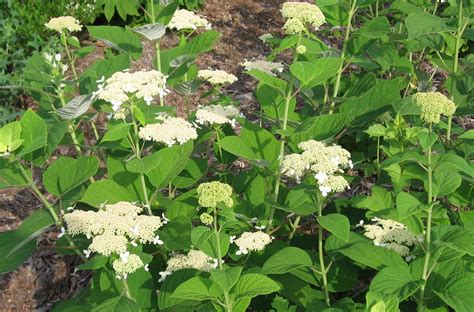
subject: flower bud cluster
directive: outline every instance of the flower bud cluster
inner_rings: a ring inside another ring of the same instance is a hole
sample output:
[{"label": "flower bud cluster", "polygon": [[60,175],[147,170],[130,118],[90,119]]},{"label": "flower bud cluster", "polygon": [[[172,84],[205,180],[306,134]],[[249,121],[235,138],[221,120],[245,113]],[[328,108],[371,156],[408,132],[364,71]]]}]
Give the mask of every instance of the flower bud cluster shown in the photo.
[{"label": "flower bud cluster", "polygon": [[196,129],[191,123],[180,117],[173,117],[166,115],[160,116],[160,122],[153,124],[149,124],[143,127],[139,131],[139,138],[149,141],[153,141],[165,144],[169,146],[177,144],[183,144],[198,137]]},{"label": "flower bud cluster", "polygon": [[71,32],[81,31],[82,27],[77,19],[71,16],[61,16],[59,17],[53,18],[48,21],[49,22],[45,24],[45,27],[51,30],[56,31],[61,34],[64,30]]},{"label": "flower bud cluster", "polygon": [[117,270],[117,274],[125,278],[129,272],[125,271],[137,266],[137,261],[128,265],[126,259],[136,259],[130,256],[128,250],[130,246],[136,246],[140,243],[144,244],[148,243],[163,244],[156,232],[160,228],[166,223],[166,219],[163,219],[157,216],[139,215],[143,208],[128,202],[119,202],[112,205],[106,205],[101,209],[97,211],[93,211],[75,210],[70,213],[64,215],[64,220],[67,226],[67,232],[71,235],[84,235],[88,238],[92,238],[92,242],[84,252],[88,258],[91,253],[97,253],[105,256],[120,255],[122,263],[116,265],[124,270],[121,274]]},{"label": "flower bud cluster", "polygon": [[216,104],[215,105],[203,106],[198,107],[196,114],[196,123],[203,125],[207,124],[216,125],[229,124],[234,127],[236,122],[235,118],[240,116],[239,110],[233,106],[223,106]]},{"label": "flower bud cluster", "polygon": [[198,78],[205,80],[211,84],[214,85],[218,85],[231,84],[237,81],[238,80],[236,76],[232,74],[227,73],[226,71],[220,70],[207,69],[205,70],[199,70],[198,73]]},{"label": "flower bud cluster", "polygon": [[106,101],[112,104],[112,108],[115,112],[122,108],[121,105],[127,102],[133,97],[144,100],[149,106],[153,100],[153,96],[165,96],[168,92],[166,88],[166,79],[167,77],[160,72],[155,70],[145,71],[143,70],[132,73],[125,71],[115,73],[105,81],[105,85],[99,85],[98,98]]},{"label": "flower bud cluster", "polygon": [[453,115],[456,109],[454,102],[449,99],[443,94],[439,92],[419,92],[413,95],[413,101],[416,105],[420,107],[421,111],[421,118],[426,122],[435,124],[439,123],[441,114],[448,117]]},{"label": "flower bud cluster", "polygon": [[217,259],[212,258],[202,251],[193,249],[187,254],[176,253],[172,257],[168,259],[167,263],[167,267],[165,271],[159,272],[160,276],[159,282],[163,282],[166,278],[174,272],[183,269],[194,269],[202,271],[208,272],[217,267],[218,265]]},{"label": "flower bud cluster", "polygon": [[407,257],[410,252],[410,248],[418,242],[418,238],[406,228],[404,224],[391,220],[376,218],[371,219],[372,224],[363,224],[363,222],[358,225],[364,229],[363,234],[374,241],[374,245],[384,247],[392,250],[398,253],[402,256]]},{"label": "flower bud cluster", "polygon": [[239,249],[235,254],[238,255],[247,254],[252,251],[262,251],[267,245],[271,243],[272,237],[266,233],[261,231],[255,232],[245,232],[241,234],[239,238],[235,239],[235,237],[231,237],[231,241],[236,244]]},{"label": "flower bud cluster", "polygon": [[282,167],[282,174],[295,179],[299,183],[305,174],[309,173],[313,174],[318,183],[321,192],[324,197],[331,192],[341,192],[350,187],[345,178],[337,174],[344,173],[343,169],[349,168],[353,167],[349,152],[343,148],[337,145],[327,146],[323,143],[315,140],[310,140],[301,143],[297,146],[302,150],[302,153],[297,153],[286,155],[283,160]]},{"label": "flower bud cluster", "polygon": [[286,20],[286,22],[283,27],[283,28],[287,34],[298,34],[305,31],[309,25],[313,27],[313,28],[317,29],[326,22],[323,14],[319,8],[316,5],[305,2],[284,2],[281,11],[282,15]]},{"label": "flower bud cluster", "polygon": [[168,25],[169,28],[177,30],[186,29],[197,30],[195,29],[201,28],[210,29],[211,25],[206,19],[199,16],[193,12],[184,9],[176,10]]},{"label": "flower bud cluster", "polygon": [[199,198],[198,202],[200,206],[207,208],[215,208],[220,203],[222,203],[228,207],[232,207],[233,201],[231,197],[232,193],[232,189],[230,185],[216,181],[211,182],[203,183],[198,186],[197,191]]}]

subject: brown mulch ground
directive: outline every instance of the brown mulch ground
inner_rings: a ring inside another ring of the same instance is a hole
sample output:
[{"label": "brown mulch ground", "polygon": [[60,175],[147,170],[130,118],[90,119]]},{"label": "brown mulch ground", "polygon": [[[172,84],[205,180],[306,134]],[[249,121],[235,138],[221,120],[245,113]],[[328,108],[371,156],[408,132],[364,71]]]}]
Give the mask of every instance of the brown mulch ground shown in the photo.
[{"label": "brown mulch ground", "polygon": [[[207,0],[204,8],[203,13],[212,24],[213,28],[221,33],[221,37],[213,52],[205,54],[197,61],[199,66],[203,68],[209,67],[223,69],[238,76],[239,82],[234,84],[228,91],[237,94],[243,108],[252,106],[254,102],[251,95],[255,82],[248,76],[242,74],[241,62],[245,59],[260,58],[269,52],[258,37],[265,33],[279,34],[283,24],[279,12],[282,0],[236,0],[232,1],[220,0]],[[57,231],[51,230],[43,234],[38,240],[38,248],[26,263],[12,273],[5,274],[0,276],[0,311],[49,311],[56,302],[72,297],[79,290],[88,284],[90,274],[82,271],[74,273],[74,266],[81,262],[74,256],[58,256],[54,249],[54,243],[57,238]],[[27,191],[15,189],[0,190],[0,232],[16,229],[27,216],[40,207],[39,201]],[[135,66],[139,68],[149,68],[153,58],[153,48],[145,43],[143,57]],[[184,107],[176,95],[170,94],[166,104],[175,103],[180,113],[186,111],[188,107]],[[79,66],[79,70],[83,70],[86,65],[101,57],[102,51],[99,49],[85,59],[83,67]],[[191,107],[197,106],[197,100],[194,100]]]}]

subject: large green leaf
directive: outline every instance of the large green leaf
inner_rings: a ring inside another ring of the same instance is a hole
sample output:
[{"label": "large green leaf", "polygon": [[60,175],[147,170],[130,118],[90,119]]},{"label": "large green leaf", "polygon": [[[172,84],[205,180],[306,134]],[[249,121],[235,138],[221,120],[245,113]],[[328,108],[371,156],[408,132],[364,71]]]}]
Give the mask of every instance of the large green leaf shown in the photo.
[{"label": "large green leaf", "polygon": [[198,276],[191,278],[186,281],[177,287],[171,296],[171,298],[177,298],[182,299],[203,301],[206,300],[211,299],[214,297],[209,289],[212,285],[212,281],[203,278]]},{"label": "large green leaf", "polygon": [[358,33],[363,36],[368,38],[375,39],[380,38],[385,35],[391,33],[391,28],[389,23],[386,17],[385,16],[382,16],[378,17],[368,21],[364,26],[359,29]]},{"label": "large green leaf", "polygon": [[99,167],[99,161],[96,157],[90,156],[84,156],[76,159],[68,157],[60,157],[49,166],[43,175],[43,182],[48,192],[60,197],[64,195],[94,175],[97,171]]},{"label": "large green leaf", "polygon": [[241,276],[232,290],[232,293],[239,297],[248,297],[252,298],[261,295],[271,294],[272,293],[279,290],[281,288],[271,279],[263,275],[254,273],[250,273]]},{"label": "large green leaf", "polygon": [[304,120],[304,122],[298,127],[294,131],[290,138],[291,142],[297,144],[301,142],[306,141],[311,139],[318,140],[325,140],[330,138],[338,133],[343,129],[347,122],[350,118],[345,114],[336,113],[334,114],[317,116],[315,117],[310,117]]},{"label": "large green leaf", "polygon": [[0,189],[10,187],[18,187],[27,186],[28,182],[22,174],[21,170],[14,163],[10,163],[7,159],[0,158]]},{"label": "large green leaf", "polygon": [[0,129],[0,153],[8,152],[12,152],[19,148],[23,140],[20,139],[21,135],[21,124],[17,120],[6,125]]},{"label": "large green leaf", "polygon": [[319,216],[317,219],[318,223],[325,229],[333,234],[340,239],[347,242],[349,239],[350,226],[349,219],[345,216],[341,214],[327,214],[329,215]]},{"label": "large green leaf", "polygon": [[[457,190],[461,185],[462,179],[459,173],[453,171],[450,165],[443,163],[434,170],[433,177],[433,183],[432,188],[433,196],[440,197],[450,194]],[[425,184],[425,190],[429,189],[428,188],[428,182],[426,179]]]},{"label": "large green leaf", "polygon": [[452,275],[445,284],[443,291],[434,291],[439,297],[456,311],[459,312],[471,312],[474,305],[474,273],[466,273],[461,276],[457,275]]},{"label": "large green leaf", "polygon": [[181,250],[186,249],[191,247],[191,231],[192,225],[191,221],[188,217],[184,216],[179,216],[168,222],[168,223],[161,232],[160,236],[164,242],[166,247],[171,250]]},{"label": "large green leaf", "polygon": [[[210,256],[217,259],[219,254],[218,250],[216,237],[214,231],[207,227],[203,226],[199,226],[192,229],[191,234],[191,241],[194,246],[199,249],[203,251]],[[221,255],[226,255],[230,245],[230,237],[226,234],[221,232],[219,235]]]},{"label": "large green leaf", "polygon": [[124,294],[120,296],[116,297],[106,300],[96,307],[91,310],[94,312],[140,312],[141,310],[137,303],[131,299],[127,298]]},{"label": "large green leaf", "polygon": [[219,32],[210,30],[200,34],[196,36],[192,39],[186,43],[182,54],[187,55],[194,55],[212,50],[214,44],[219,37],[220,36]]},{"label": "large green leaf", "polygon": [[36,248],[36,238],[46,229],[53,225],[54,221],[49,212],[45,209],[36,211],[23,221],[19,228],[14,230],[0,233],[0,273],[6,273],[14,270],[28,258]]},{"label": "large green leaf", "polygon": [[338,72],[342,64],[341,58],[329,57],[323,57],[315,60],[311,62],[296,62],[291,65],[290,68],[291,73],[300,80],[301,85],[304,87],[312,88],[323,83],[328,79],[335,76]]},{"label": "large green leaf", "polygon": [[221,287],[223,291],[228,292],[229,292],[232,287],[237,283],[241,274],[243,267],[237,266],[235,267],[227,267],[223,270],[215,270],[211,272],[211,277],[209,278]]},{"label": "large green leaf", "polygon": [[379,270],[385,267],[390,267],[399,265],[406,266],[406,263],[399,254],[391,250],[387,249],[383,247],[375,246],[371,244],[363,243],[356,243],[345,248],[337,250],[337,252],[341,253],[358,263]]},{"label": "large green leaf", "polygon": [[187,142],[187,143],[170,147],[163,148],[154,154],[143,159],[146,168],[153,168],[149,170],[146,170],[146,174],[154,186],[158,188],[161,188],[167,185],[183,171],[189,161],[190,156],[193,150],[193,146],[192,142]]},{"label": "large green leaf", "polygon": [[129,53],[134,59],[139,59],[141,55],[142,51],[142,47],[140,37],[135,34],[131,31],[122,27],[114,26],[88,26],[87,28],[90,35],[94,38],[102,41],[113,48],[121,52]]},{"label": "large green leaf", "polygon": [[441,239],[441,243],[446,245],[453,249],[471,255],[469,256],[474,256],[474,239],[470,239],[474,237],[474,229],[470,228],[457,228],[450,231],[443,235]]},{"label": "large green leaf", "polygon": [[300,248],[294,247],[287,247],[280,250],[271,256],[264,264],[262,268],[262,273],[269,274],[283,274],[291,271],[298,268],[312,266],[312,261],[308,253]]},{"label": "large green leaf", "polygon": [[408,38],[411,39],[429,34],[434,34],[449,31],[449,29],[443,19],[437,16],[430,13],[422,13],[414,12],[409,14],[405,20],[405,24],[407,28],[408,32]]},{"label": "large green leaf", "polygon": [[47,132],[47,126],[43,119],[38,115],[30,109],[26,112],[25,112],[20,121],[21,127],[21,131],[22,147],[19,153],[20,155],[24,155],[46,146],[48,133]]},{"label": "large green leaf", "polygon": [[412,276],[407,266],[402,266],[386,267],[379,271],[372,281],[370,285],[370,291],[377,292],[386,295],[397,295],[400,299],[401,302],[410,296],[415,293],[422,284],[422,280],[415,281]]}]

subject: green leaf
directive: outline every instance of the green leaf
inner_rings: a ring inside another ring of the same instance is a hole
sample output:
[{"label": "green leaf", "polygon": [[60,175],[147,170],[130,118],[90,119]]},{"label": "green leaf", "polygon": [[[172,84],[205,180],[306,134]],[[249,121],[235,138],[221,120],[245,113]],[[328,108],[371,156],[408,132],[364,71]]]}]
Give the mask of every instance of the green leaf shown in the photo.
[{"label": "green leaf", "polygon": [[147,171],[146,174],[150,180],[151,183],[157,188],[161,188],[167,185],[183,171],[188,162],[193,149],[193,142],[187,142],[187,143],[170,147],[163,148],[154,154],[143,159],[146,168],[153,168]]},{"label": "green leaf", "polygon": [[178,188],[186,188],[190,187],[199,181],[204,175],[208,168],[208,160],[204,158],[191,158],[184,169],[172,182],[173,185]]},{"label": "green leaf", "polygon": [[[23,175],[19,167],[11,163],[6,159],[0,157],[0,189],[10,187],[18,187],[27,186],[28,182]],[[28,169],[26,174],[31,175]]]},{"label": "green leaf", "polygon": [[136,302],[128,298],[123,295],[116,297],[106,300],[91,310],[93,312],[140,312],[141,310],[139,306],[138,306]]},{"label": "green leaf", "polygon": [[458,137],[459,139],[470,140],[474,140],[474,129],[471,129],[467,131],[462,134]]},{"label": "green leaf", "polygon": [[467,228],[463,229],[459,228],[448,232],[444,234],[440,241],[444,244],[453,249],[471,255],[469,256],[474,256],[474,240],[469,238],[474,237],[474,229]]},{"label": "green leaf", "polygon": [[153,24],[147,24],[140,27],[132,28],[129,29],[133,31],[140,34],[150,41],[152,41],[160,39],[166,32],[167,27],[164,25],[157,23]]},{"label": "green leaf", "polygon": [[348,122],[349,118],[346,114],[335,113],[328,115],[329,114],[314,117],[310,117],[304,120],[304,122],[298,127],[295,130],[291,136],[290,141],[296,144],[312,139],[317,140],[325,140],[330,138],[340,132]]},{"label": "green leaf", "polygon": [[372,211],[377,211],[385,209],[390,208],[392,204],[392,200],[391,193],[384,188],[379,186],[373,186],[372,189],[372,193],[370,196],[366,196],[357,198],[354,198],[353,202],[353,206],[357,208],[363,208],[368,209]]},{"label": "green leaf", "polygon": [[[217,249],[217,243],[214,231],[207,227],[203,226],[198,226],[193,228],[191,232],[191,239],[192,245],[203,251],[210,256],[214,258],[218,258],[219,253]],[[221,253],[223,255],[227,254],[230,244],[230,239],[228,235],[222,232],[219,234]]]},{"label": "green leaf", "polygon": [[318,69],[315,64],[314,64],[310,62],[297,61],[293,63],[292,63],[289,68],[291,73],[299,80],[301,85],[303,86],[307,86],[310,81],[314,78]]},{"label": "green leaf", "polygon": [[134,16],[138,15],[137,6],[138,8],[138,2],[135,0],[99,0],[97,5],[104,5],[104,13],[108,21],[110,21],[114,15],[115,11],[117,11],[122,20],[126,20],[128,15],[132,15]]},{"label": "green leaf", "polygon": [[105,142],[121,140],[125,138],[128,134],[130,130],[130,128],[132,124],[128,123],[119,123],[117,124],[109,124],[108,126],[108,130],[103,137],[101,141],[101,143]]},{"label": "green leaf", "polygon": [[216,42],[220,35],[220,33],[216,31],[206,31],[196,36],[192,39],[186,43],[182,55],[194,55],[206,52],[211,51],[215,42]]},{"label": "green leaf", "polygon": [[43,175],[43,182],[47,190],[54,195],[60,197],[86,181],[96,173],[99,167],[99,161],[96,157],[90,156],[85,156],[76,159],[65,157],[60,157],[49,166]]},{"label": "green leaf", "polygon": [[384,295],[396,295],[400,298],[400,302],[406,299],[415,293],[423,283],[421,280],[415,281],[412,276],[407,266],[403,266],[387,267],[380,270],[371,282],[370,287],[370,291],[376,292],[380,293]]},{"label": "green leaf", "polygon": [[302,86],[312,88],[323,83],[328,79],[336,75],[338,72],[342,64],[342,60],[340,58],[328,57],[317,59],[312,62],[294,62],[290,67],[290,71],[294,76],[300,80]]},{"label": "green leaf", "polygon": [[421,36],[429,34],[433,34],[450,31],[443,19],[435,15],[428,13],[421,13],[415,12],[410,14],[409,14],[405,20],[405,24],[407,28],[408,32],[408,39],[412,39]]},{"label": "green leaf", "polygon": [[383,125],[379,124],[373,124],[365,131],[364,132],[368,134],[371,137],[382,137],[386,135],[386,132],[387,130]]},{"label": "green leaf", "polygon": [[465,273],[461,276],[457,275],[451,276],[446,282],[443,290],[438,292],[439,291],[434,291],[439,297],[456,311],[459,312],[471,312],[474,305],[474,273]]},{"label": "green leaf", "polygon": [[[453,193],[455,191],[461,186],[462,180],[461,176],[457,172],[453,172],[449,165],[443,163],[434,170],[433,177],[433,183],[432,188],[433,196],[438,197],[442,197],[449,194]],[[425,190],[429,189],[428,188],[428,182],[426,179],[425,184]]]},{"label": "green leaf", "polygon": [[49,160],[50,157],[54,152],[59,143],[61,142],[65,135],[68,127],[68,122],[64,121],[56,121],[53,125],[48,131],[47,144],[44,150],[41,155],[36,158],[34,162],[36,166],[42,166],[45,162]]},{"label": "green leaf", "polygon": [[381,16],[376,18],[375,18],[366,23],[363,27],[359,29],[358,33],[363,36],[369,38],[373,39],[377,39],[382,37],[387,34],[391,33],[391,28],[389,23],[386,17],[385,16]]},{"label": "green leaf", "polygon": [[88,26],[87,28],[90,35],[94,38],[102,41],[113,48],[119,51],[128,53],[136,60],[140,58],[142,51],[142,47],[140,37],[133,33],[133,32],[122,27],[114,26]]},{"label": "green leaf", "polygon": [[20,139],[21,135],[21,124],[17,120],[6,125],[0,129],[0,153],[7,152],[12,152],[21,146],[23,140]]},{"label": "green leaf", "polygon": [[405,192],[401,192],[397,194],[396,200],[396,204],[398,212],[400,219],[403,219],[419,213],[419,212],[423,211],[424,207],[425,207],[417,198],[410,194]]},{"label": "green leaf", "polygon": [[385,267],[398,266],[396,265],[406,266],[406,263],[399,254],[391,250],[381,247],[366,243],[357,243],[336,251],[340,253],[360,264],[371,267],[377,270],[379,270]]},{"label": "green leaf", "polygon": [[41,209],[34,212],[23,221],[19,228],[13,230],[0,233],[0,273],[6,273],[14,270],[26,260],[27,260],[32,253],[36,248],[36,238],[45,230],[55,223],[50,213],[45,209]]},{"label": "green leaf", "polygon": [[[184,299],[176,298],[172,297],[175,290],[186,281],[195,276],[199,272],[194,269],[184,269],[173,272],[170,276],[168,276],[165,280],[160,286],[159,289],[160,289],[158,297],[158,306],[160,310],[164,310],[176,305],[185,306],[185,302],[191,302]],[[191,306],[189,309],[192,310]]]},{"label": "green leaf", "polygon": [[250,273],[251,274],[242,275],[235,286],[232,290],[232,294],[233,293],[240,297],[248,297],[252,298],[261,295],[265,295],[270,294],[279,290],[281,288],[273,280],[265,276],[260,274]]},{"label": "green leaf", "polygon": [[45,147],[47,143],[47,126],[43,119],[38,115],[30,109],[26,112],[25,112],[20,121],[21,127],[21,139],[23,140],[22,147],[19,154],[24,155],[32,152],[38,149]]},{"label": "green leaf", "polygon": [[160,233],[160,236],[165,243],[166,247],[171,250],[179,250],[186,249],[191,247],[191,233],[192,225],[191,220],[187,217],[183,216],[179,216],[168,222],[168,223]]},{"label": "green leaf", "polygon": [[97,255],[93,257],[93,258],[86,262],[76,267],[76,270],[95,270],[99,269],[103,267],[108,263],[109,257],[101,255]]},{"label": "green leaf", "polygon": [[66,120],[71,120],[81,116],[87,112],[92,103],[92,97],[89,95],[79,95],[67,103],[66,106],[60,108],[55,111],[60,117]]},{"label": "green leaf", "polygon": [[457,172],[471,177],[474,178],[474,168],[471,164],[470,162],[460,156],[453,153],[448,153],[444,154],[439,158],[438,163],[442,163],[451,167]]},{"label": "green leaf", "polygon": [[262,83],[271,87],[283,93],[286,91],[287,83],[287,82],[279,78],[273,76],[261,71],[257,70],[251,70],[247,73],[258,80]]},{"label": "green leaf", "polygon": [[291,271],[298,268],[304,267],[308,267],[312,266],[312,261],[310,257],[307,252],[299,248],[295,247],[287,247],[280,250],[271,256],[264,264],[262,268],[262,273],[269,274],[283,274]]},{"label": "green leaf", "polygon": [[318,223],[325,229],[333,234],[340,239],[344,241],[348,242],[349,239],[350,225],[349,219],[345,216],[341,214],[330,214],[323,216],[318,216],[317,219]]},{"label": "green leaf", "polygon": [[421,145],[423,149],[423,151],[427,151],[438,139],[438,135],[435,133],[430,133],[423,131],[417,133],[417,136]]},{"label": "green leaf", "polygon": [[212,285],[212,281],[203,278],[198,276],[195,277],[191,278],[186,281],[177,287],[171,296],[171,298],[178,298],[182,299],[203,301],[214,298],[209,289]]},{"label": "green leaf", "polygon": [[105,179],[103,180],[96,181],[89,186],[83,196],[81,201],[95,207],[98,207],[102,204],[106,202],[110,204],[116,203],[120,201],[127,201],[132,202],[137,200],[137,198],[133,192],[132,192],[124,186],[118,183],[111,179]]},{"label": "green leaf", "polygon": [[210,279],[221,287],[224,292],[228,292],[232,289],[239,279],[239,276],[240,278],[243,267],[238,266],[236,267],[227,267],[223,270],[215,270],[211,271],[211,275]]}]

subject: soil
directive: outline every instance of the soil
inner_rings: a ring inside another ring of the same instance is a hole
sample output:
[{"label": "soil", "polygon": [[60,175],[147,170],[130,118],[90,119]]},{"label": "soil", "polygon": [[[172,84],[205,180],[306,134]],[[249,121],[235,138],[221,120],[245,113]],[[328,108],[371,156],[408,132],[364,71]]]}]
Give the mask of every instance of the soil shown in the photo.
[{"label": "soil", "polygon": [[[279,13],[282,0],[236,0],[232,1],[222,0],[207,0],[202,13],[211,23],[213,29],[220,32],[221,36],[213,52],[207,53],[196,61],[201,69],[208,67],[225,70],[237,76],[240,80],[228,88],[227,92],[238,94],[235,99],[240,100],[243,110],[249,109],[254,103],[251,91],[254,89],[255,81],[242,73],[241,63],[246,59],[259,58],[270,52],[258,37],[266,33],[279,34],[283,23]],[[50,311],[56,302],[72,297],[89,282],[90,274],[82,271],[74,272],[74,267],[81,262],[77,257],[57,255],[54,246],[58,233],[57,229],[51,229],[38,238],[38,248],[28,260],[15,271],[0,276],[0,312],[17,311]],[[41,206],[38,200],[28,191],[13,188],[0,190],[0,232],[16,229],[26,217]],[[144,50],[142,58],[133,65],[135,69],[150,68],[154,57],[153,46],[144,42]],[[194,97],[190,105],[184,105],[173,92],[167,99],[167,103],[175,103],[179,115],[199,104],[199,96]],[[102,57],[103,47],[99,47],[77,66],[80,73],[95,60]],[[30,101],[24,101],[25,105],[35,105]]]}]

